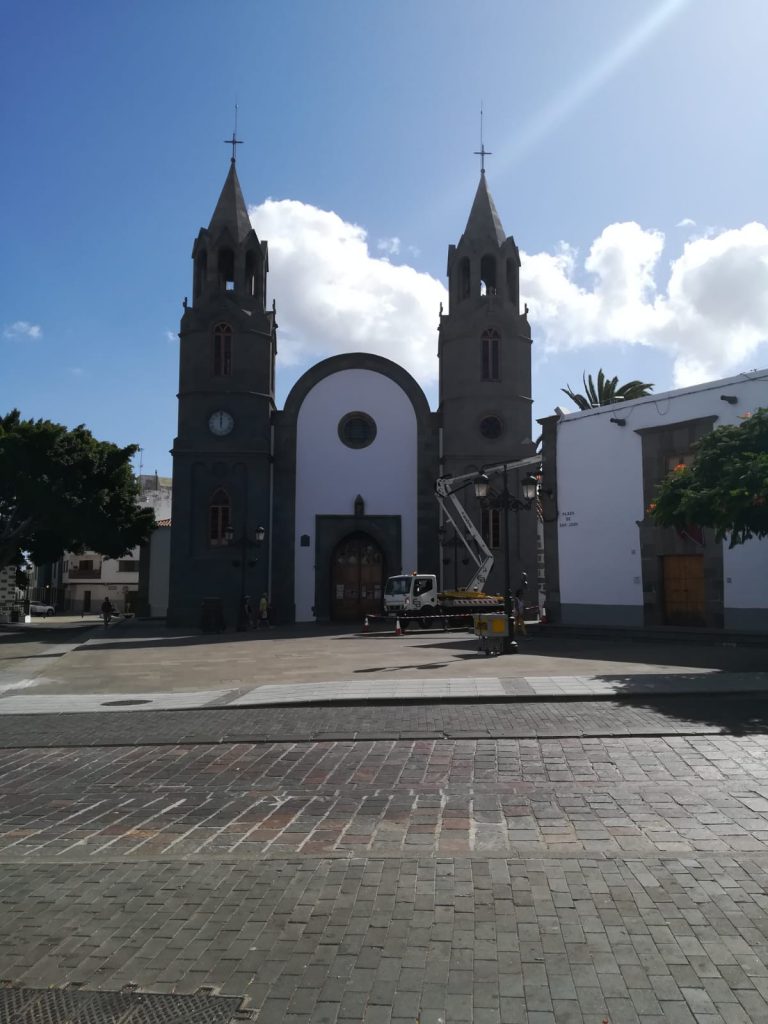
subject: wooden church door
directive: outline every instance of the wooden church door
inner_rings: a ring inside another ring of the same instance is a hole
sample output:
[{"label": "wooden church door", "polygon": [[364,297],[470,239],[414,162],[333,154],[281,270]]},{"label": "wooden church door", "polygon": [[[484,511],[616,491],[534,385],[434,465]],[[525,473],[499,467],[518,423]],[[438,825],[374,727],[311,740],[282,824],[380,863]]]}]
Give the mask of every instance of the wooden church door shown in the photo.
[{"label": "wooden church door", "polygon": [[333,551],[331,569],[331,618],[336,621],[362,621],[366,615],[381,614],[384,577],[384,559],[382,550],[370,536],[361,533],[351,535],[343,539]]}]

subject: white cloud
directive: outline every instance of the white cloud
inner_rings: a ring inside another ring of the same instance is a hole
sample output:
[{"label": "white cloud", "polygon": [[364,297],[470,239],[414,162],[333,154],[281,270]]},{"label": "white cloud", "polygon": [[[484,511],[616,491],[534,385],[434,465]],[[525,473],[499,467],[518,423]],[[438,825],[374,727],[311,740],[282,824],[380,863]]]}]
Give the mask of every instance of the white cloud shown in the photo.
[{"label": "white cloud", "polygon": [[405,366],[425,387],[437,378],[437,327],[440,302],[447,306],[447,289],[433,277],[404,265],[395,265],[370,253],[365,230],[332,213],[295,200],[268,200],[249,211],[258,236],[268,240],[270,253],[270,293],[276,297],[280,332],[280,358],[283,365],[302,365],[333,354],[349,352],[373,352]]},{"label": "white cloud", "polygon": [[168,330],[167,329],[164,333],[165,339],[170,343],[175,343],[178,339],[178,333]]},{"label": "white cloud", "polygon": [[17,321],[5,327],[3,333],[5,338],[12,339],[22,337],[28,337],[34,339],[39,339],[42,335],[42,328],[39,326],[26,321]]},{"label": "white cloud", "polygon": [[679,228],[686,227],[696,227],[696,221],[690,218],[686,217],[677,222],[675,226]]},{"label": "white cloud", "polygon": [[[768,336],[768,228],[759,222],[687,240],[681,254],[668,265],[663,259],[665,236],[631,221],[608,225],[594,241],[585,257],[565,242],[553,253],[522,254],[521,298],[529,304],[534,337],[546,351],[557,352],[608,342],[649,345],[673,358],[675,382],[680,387],[742,370]],[[440,281],[405,264],[396,265],[370,251],[365,230],[330,212],[293,200],[269,200],[250,210],[255,229],[270,245],[270,293],[277,299],[281,365],[301,367],[336,353],[375,352],[404,366],[427,388],[435,383],[438,311],[441,302],[448,308],[447,291]]]},{"label": "white cloud", "polygon": [[609,225],[593,243],[582,267],[593,278],[589,287],[576,282],[581,270],[577,253],[564,243],[555,254],[543,253],[522,257],[521,290],[529,305],[534,334],[551,351],[579,348],[597,342],[618,342],[651,345],[673,356],[676,385],[690,385],[740,369],[768,337],[768,227],[758,223],[687,241],[681,255],[671,262],[666,283],[660,288],[657,281],[664,244],[664,234],[628,222]]},{"label": "white cloud", "polygon": [[380,239],[377,244],[377,250],[381,251],[389,255],[397,255],[400,253],[401,241],[397,236],[389,238]]}]

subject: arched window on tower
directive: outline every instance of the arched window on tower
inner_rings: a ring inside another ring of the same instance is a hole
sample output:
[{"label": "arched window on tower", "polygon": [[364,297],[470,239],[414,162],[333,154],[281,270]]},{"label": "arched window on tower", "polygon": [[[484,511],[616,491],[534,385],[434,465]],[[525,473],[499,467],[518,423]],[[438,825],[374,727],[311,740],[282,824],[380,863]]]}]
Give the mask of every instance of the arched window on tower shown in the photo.
[{"label": "arched window on tower", "polygon": [[481,295],[494,296],[497,292],[497,267],[496,258],[491,255],[482,256],[480,274],[481,280],[480,287]]},{"label": "arched window on tower", "polygon": [[220,546],[227,543],[226,533],[231,521],[231,508],[229,496],[222,488],[218,488],[212,495],[209,506],[208,527],[208,538],[211,546]]},{"label": "arched window on tower", "polygon": [[470,262],[468,258],[463,258],[459,267],[459,290],[458,297],[459,301],[466,299],[470,296],[471,288],[471,283]]},{"label": "arched window on tower", "polygon": [[245,263],[245,294],[250,297],[256,297],[258,293],[258,262],[256,258],[256,254],[253,250],[249,250],[246,254]]},{"label": "arched window on tower", "polygon": [[195,260],[193,294],[193,301],[197,299],[202,293],[205,286],[207,271],[207,251],[203,248],[196,256]]},{"label": "arched window on tower", "polygon": [[213,376],[229,376],[231,372],[231,353],[232,331],[229,325],[221,322],[214,327],[213,344]]},{"label": "arched window on tower", "polygon": [[481,380],[496,381],[500,380],[500,368],[499,357],[500,335],[496,329],[486,329],[481,336]]},{"label": "arched window on tower", "polygon": [[235,262],[233,249],[224,248],[219,251],[218,258],[218,268],[219,288],[222,290],[234,290],[234,270]]}]

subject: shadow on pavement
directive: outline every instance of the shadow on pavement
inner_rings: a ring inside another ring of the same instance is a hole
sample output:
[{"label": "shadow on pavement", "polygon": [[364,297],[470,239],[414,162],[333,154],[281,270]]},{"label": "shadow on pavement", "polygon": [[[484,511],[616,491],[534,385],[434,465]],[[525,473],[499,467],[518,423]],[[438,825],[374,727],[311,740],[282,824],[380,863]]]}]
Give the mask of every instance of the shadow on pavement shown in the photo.
[{"label": "shadow on pavement", "polygon": [[[698,668],[721,671],[768,671],[768,652],[763,648],[752,646],[718,645],[705,646],[695,643],[645,640],[628,640],[624,641],[564,638],[530,636],[519,640],[519,654],[534,657],[538,655],[553,659],[617,662],[661,666]],[[457,649],[457,639],[445,638],[433,643],[421,644],[420,649],[430,647],[436,650]],[[475,639],[469,638],[463,641],[467,649],[475,649]]]},{"label": "shadow on pavement", "polygon": [[[631,707],[645,709],[678,722],[697,723],[721,728],[723,732],[736,736],[768,732],[768,696],[760,693],[709,693],[699,690],[689,694],[665,694],[658,692],[669,675],[651,674],[642,677],[603,674],[594,678],[614,686],[618,703],[629,703]],[[674,678],[705,690],[708,681],[716,681],[718,675],[682,674],[675,673]],[[734,685],[738,691],[739,682],[735,680]]]},{"label": "shadow on pavement", "polygon": [[355,674],[377,674],[387,672],[394,672],[399,673],[409,670],[433,670],[446,667],[451,663],[443,660],[442,662],[434,662],[408,665],[384,666],[378,666],[354,669]]},{"label": "shadow on pavement", "polygon": [[218,633],[204,633],[192,628],[181,628],[172,630],[163,626],[158,627],[134,621],[113,624],[107,633],[101,631],[90,637],[85,638],[79,651],[125,650],[147,648],[202,646],[221,644],[257,642],[264,643],[269,641],[323,637],[344,640],[361,637],[359,630],[345,629],[344,624],[322,625],[311,624],[303,625],[275,626],[268,629],[253,629],[242,631],[231,629]]},{"label": "shadow on pavement", "polygon": [[[75,643],[81,638],[83,642],[93,635],[94,626],[90,624],[86,627],[75,626],[71,627],[62,626],[48,629],[44,627],[11,629],[7,628],[0,630],[0,644],[5,648],[16,645],[22,648],[26,645],[63,645]],[[27,658],[29,655],[20,655]]]}]

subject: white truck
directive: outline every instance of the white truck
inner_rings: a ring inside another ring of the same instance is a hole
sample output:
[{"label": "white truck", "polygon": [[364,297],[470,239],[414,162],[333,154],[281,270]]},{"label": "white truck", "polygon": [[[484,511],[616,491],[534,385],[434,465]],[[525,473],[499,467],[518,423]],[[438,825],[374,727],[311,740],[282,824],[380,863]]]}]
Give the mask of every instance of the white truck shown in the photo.
[{"label": "white truck", "polygon": [[[466,587],[455,590],[438,591],[437,577],[432,574],[415,572],[389,577],[384,588],[384,613],[398,618],[403,630],[412,621],[418,621],[420,625],[441,624],[445,628],[451,624],[459,624],[477,612],[504,610],[504,595],[488,595],[483,591],[494,562],[493,554],[457,496],[457,492],[471,484],[478,475],[478,471],[453,477],[445,476],[438,478],[435,484],[435,493],[443,515],[450,522],[477,567]],[[538,455],[515,461],[484,468],[485,475],[541,465],[541,456]]]},{"label": "white truck", "polygon": [[435,624],[441,625],[445,628],[452,624],[459,624],[476,612],[485,610],[492,611],[503,610],[504,605],[503,596],[465,590],[449,591],[439,591],[436,575],[414,573],[389,577],[384,588],[384,613],[400,620],[401,629],[405,630],[410,621],[417,621],[423,627]]}]

